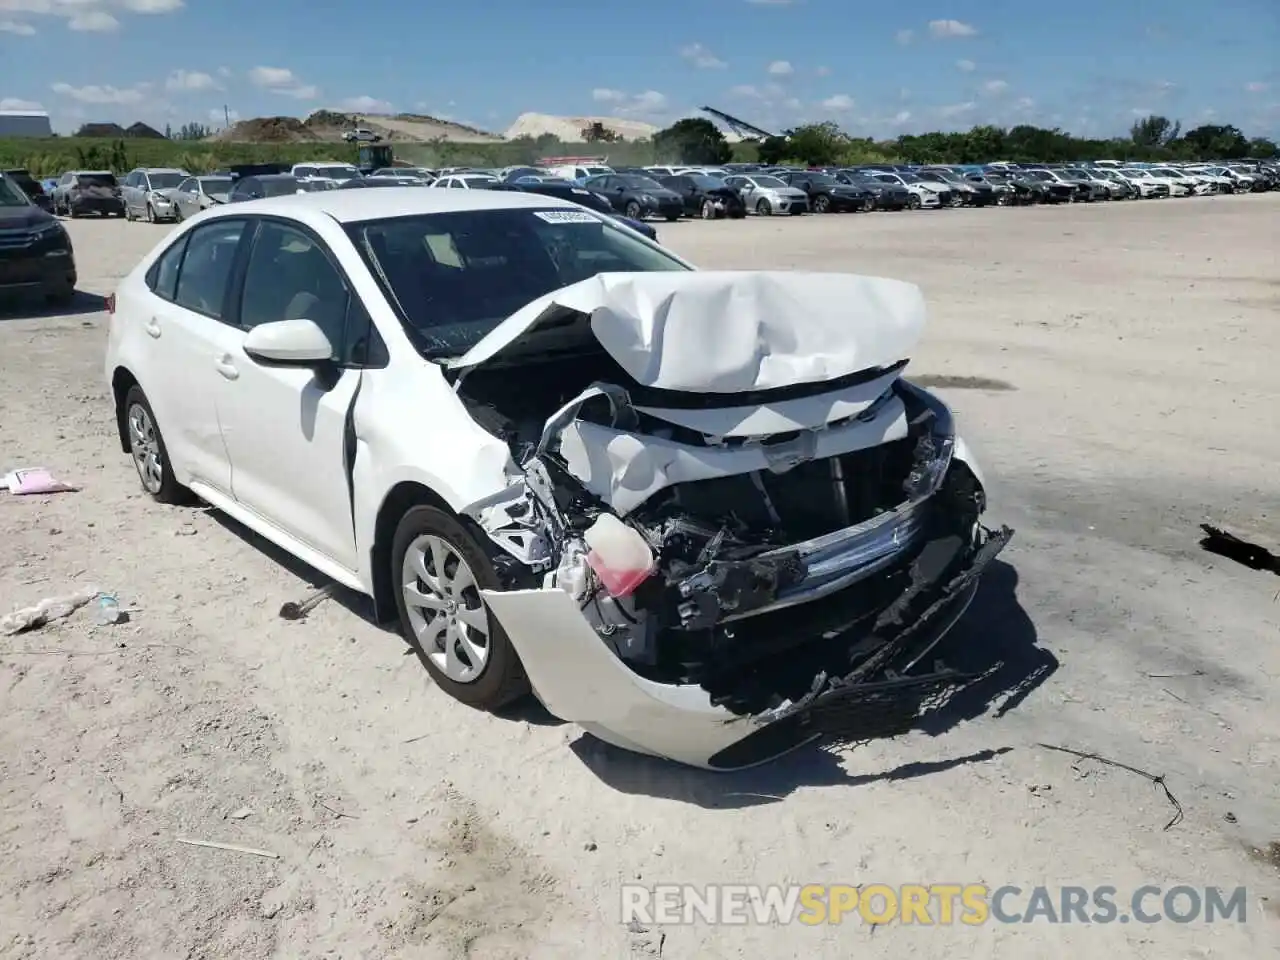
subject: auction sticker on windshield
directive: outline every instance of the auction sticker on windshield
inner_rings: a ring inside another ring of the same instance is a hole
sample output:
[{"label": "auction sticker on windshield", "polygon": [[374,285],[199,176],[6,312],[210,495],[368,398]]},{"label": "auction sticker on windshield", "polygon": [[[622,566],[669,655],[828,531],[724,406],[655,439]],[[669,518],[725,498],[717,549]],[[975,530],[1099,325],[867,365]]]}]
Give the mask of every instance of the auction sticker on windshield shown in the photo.
[{"label": "auction sticker on windshield", "polygon": [[600,223],[599,218],[589,212],[569,211],[535,211],[534,215],[549,223],[557,224],[570,223]]}]

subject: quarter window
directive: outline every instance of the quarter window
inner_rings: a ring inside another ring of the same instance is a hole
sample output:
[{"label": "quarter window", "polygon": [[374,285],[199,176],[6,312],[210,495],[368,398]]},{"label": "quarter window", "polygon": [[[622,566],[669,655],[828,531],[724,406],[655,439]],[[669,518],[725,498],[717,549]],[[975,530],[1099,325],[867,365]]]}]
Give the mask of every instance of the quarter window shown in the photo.
[{"label": "quarter window", "polygon": [[181,266],[174,299],[179,305],[216,319],[222,319],[227,290],[236,254],[245,226],[245,221],[225,219],[196,228],[189,236],[186,253]]},{"label": "quarter window", "polygon": [[185,234],[181,239],[166,250],[147,273],[147,282],[153,293],[167,300],[174,301],[181,262],[190,236]]}]

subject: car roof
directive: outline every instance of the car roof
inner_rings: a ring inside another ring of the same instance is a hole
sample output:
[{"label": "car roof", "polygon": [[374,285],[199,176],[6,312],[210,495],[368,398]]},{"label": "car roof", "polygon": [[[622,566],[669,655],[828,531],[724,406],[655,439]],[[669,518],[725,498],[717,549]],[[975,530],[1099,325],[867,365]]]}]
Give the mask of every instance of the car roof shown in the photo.
[{"label": "car roof", "polygon": [[158,167],[138,167],[137,171],[148,173],[180,173],[184,174],[188,171],[180,168]]},{"label": "car roof", "polygon": [[326,215],[341,223],[429,214],[504,209],[536,209],[561,206],[576,208],[577,205],[548,196],[517,191],[457,190],[427,190],[414,186],[397,186],[372,191],[360,190],[331,190],[255,200],[214,209],[212,216],[237,216],[249,210],[265,215],[278,215],[304,220],[317,214]]}]

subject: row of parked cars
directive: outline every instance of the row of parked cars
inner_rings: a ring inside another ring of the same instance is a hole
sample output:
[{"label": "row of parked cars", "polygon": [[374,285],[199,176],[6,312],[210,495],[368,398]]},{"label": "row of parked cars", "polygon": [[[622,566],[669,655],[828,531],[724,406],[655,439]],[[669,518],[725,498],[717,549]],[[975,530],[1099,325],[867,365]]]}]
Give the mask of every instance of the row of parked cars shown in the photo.
[{"label": "row of parked cars", "polygon": [[986,165],[870,165],[814,168],[737,164],[709,167],[670,166],[611,167],[604,157],[555,157],[532,165],[496,169],[396,166],[363,172],[354,165],[334,160],[294,164],[248,164],[200,175],[176,168],[137,168],[120,180],[109,170],[72,170],[42,183],[21,170],[5,171],[36,203],[54,214],[76,217],[92,214],[153,222],[179,221],[217,204],[322,189],[416,186],[450,189],[519,189],[566,194],[571,198],[639,224],[648,219],[744,217],[748,215],[781,215],[1166,198],[1267,191],[1280,188],[1280,160],[1219,163],[1143,164],[1104,160],[1068,165],[993,163]]}]

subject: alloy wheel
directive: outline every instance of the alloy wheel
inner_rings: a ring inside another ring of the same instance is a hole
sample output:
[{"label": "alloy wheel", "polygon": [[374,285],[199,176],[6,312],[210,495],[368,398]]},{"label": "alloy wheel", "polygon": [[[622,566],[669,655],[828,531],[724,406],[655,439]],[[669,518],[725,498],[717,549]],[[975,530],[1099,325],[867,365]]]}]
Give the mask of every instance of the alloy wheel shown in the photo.
[{"label": "alloy wheel", "polygon": [[164,465],[158,438],[154,424],[148,411],[143,405],[135,403],[129,408],[127,416],[130,450],[142,485],[150,494],[155,495],[160,492],[164,478]]},{"label": "alloy wheel", "polygon": [[479,677],[488,661],[490,651],[488,614],[481,598],[475,575],[458,550],[441,536],[425,534],[414,539],[406,550],[402,568],[402,591],[411,626],[422,649],[437,669],[454,682],[471,683]]}]

